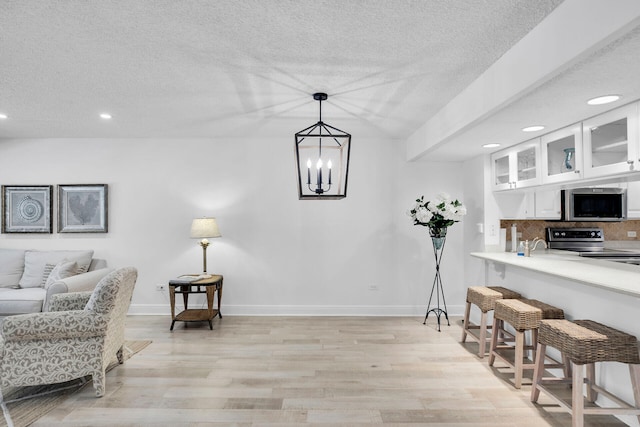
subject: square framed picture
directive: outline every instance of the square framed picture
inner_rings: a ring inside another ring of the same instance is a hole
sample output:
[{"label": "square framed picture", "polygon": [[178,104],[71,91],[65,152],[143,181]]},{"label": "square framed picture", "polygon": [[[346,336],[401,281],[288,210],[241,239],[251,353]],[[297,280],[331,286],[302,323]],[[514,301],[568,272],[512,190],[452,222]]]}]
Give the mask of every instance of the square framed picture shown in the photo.
[{"label": "square framed picture", "polygon": [[108,188],[107,184],[97,184],[93,185],[58,185],[58,233],[107,233],[108,229]]},{"label": "square framed picture", "polygon": [[2,220],[2,233],[52,233],[52,204],[53,186],[7,186],[3,185],[1,188],[3,201]]}]

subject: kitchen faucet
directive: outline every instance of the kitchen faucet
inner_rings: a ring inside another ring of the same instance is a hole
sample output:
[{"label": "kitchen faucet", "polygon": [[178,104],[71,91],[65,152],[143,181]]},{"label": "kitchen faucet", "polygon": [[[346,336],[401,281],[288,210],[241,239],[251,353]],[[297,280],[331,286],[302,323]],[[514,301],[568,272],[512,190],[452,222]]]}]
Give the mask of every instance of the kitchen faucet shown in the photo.
[{"label": "kitchen faucet", "polygon": [[535,237],[532,241],[530,246],[528,239],[526,242],[525,240],[524,249],[524,256],[526,257],[530,257],[532,251],[533,252],[537,247],[538,243],[542,243],[546,250],[548,248],[547,243],[542,239],[538,237]]},{"label": "kitchen faucet", "polygon": [[545,249],[549,248],[545,240],[538,237],[535,237],[532,242],[532,247],[530,248],[530,252],[533,252],[537,247],[538,243],[542,243]]}]

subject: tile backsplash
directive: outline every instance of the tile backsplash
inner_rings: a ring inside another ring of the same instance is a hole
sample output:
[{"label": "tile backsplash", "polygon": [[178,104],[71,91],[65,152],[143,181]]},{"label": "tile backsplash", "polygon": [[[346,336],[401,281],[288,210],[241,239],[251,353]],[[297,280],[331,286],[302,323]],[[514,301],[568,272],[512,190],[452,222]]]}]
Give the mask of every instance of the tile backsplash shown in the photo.
[{"label": "tile backsplash", "polygon": [[599,227],[603,229],[605,241],[638,241],[638,237],[627,237],[627,231],[636,231],[640,237],[640,220],[630,220],[619,222],[576,222],[533,220],[500,220],[500,228],[506,228],[507,237],[507,242],[511,242],[511,226],[515,224],[518,231],[522,233],[522,240],[532,240],[536,237],[545,238],[545,230],[547,227],[558,228],[589,227]]}]

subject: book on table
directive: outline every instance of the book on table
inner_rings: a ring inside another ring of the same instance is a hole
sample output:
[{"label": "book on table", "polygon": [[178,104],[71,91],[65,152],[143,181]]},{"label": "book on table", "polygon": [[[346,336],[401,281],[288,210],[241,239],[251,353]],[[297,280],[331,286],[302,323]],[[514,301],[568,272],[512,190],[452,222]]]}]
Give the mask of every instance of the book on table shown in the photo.
[{"label": "book on table", "polygon": [[190,284],[197,281],[204,279],[208,279],[213,276],[209,274],[193,274],[191,275],[182,275],[169,281],[169,285],[183,285]]}]

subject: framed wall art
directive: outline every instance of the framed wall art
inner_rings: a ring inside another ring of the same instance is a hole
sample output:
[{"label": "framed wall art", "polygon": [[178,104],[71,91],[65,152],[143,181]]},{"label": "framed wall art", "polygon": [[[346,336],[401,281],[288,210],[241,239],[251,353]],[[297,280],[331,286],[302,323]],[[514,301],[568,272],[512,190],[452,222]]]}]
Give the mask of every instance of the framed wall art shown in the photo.
[{"label": "framed wall art", "polygon": [[108,188],[107,184],[97,184],[93,185],[58,185],[58,233],[106,233],[108,230]]},{"label": "framed wall art", "polygon": [[6,186],[1,186],[3,204],[2,205],[2,233],[52,233],[52,204],[53,186]]}]

